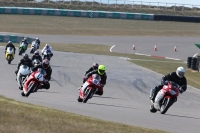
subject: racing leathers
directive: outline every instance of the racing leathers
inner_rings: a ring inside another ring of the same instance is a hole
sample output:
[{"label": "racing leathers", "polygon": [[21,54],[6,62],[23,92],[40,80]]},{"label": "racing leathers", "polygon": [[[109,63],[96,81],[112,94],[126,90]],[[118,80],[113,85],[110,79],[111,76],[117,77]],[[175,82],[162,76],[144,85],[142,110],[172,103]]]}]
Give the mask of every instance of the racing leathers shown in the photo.
[{"label": "racing leathers", "polygon": [[101,78],[101,83],[100,81],[101,84],[101,88],[94,94],[103,95],[103,88],[106,84],[107,77],[106,72],[102,75],[101,76],[98,72],[98,70],[94,70],[92,71],[87,74],[86,73],[85,80],[85,81],[91,76],[94,74],[98,74]]},{"label": "racing leathers", "polygon": [[38,50],[40,45],[40,41],[41,40],[37,39],[34,41],[38,44],[37,48]]},{"label": "racing leathers", "polygon": [[162,89],[164,85],[168,83],[168,81],[171,81],[176,83],[181,87],[180,92],[182,93],[187,90],[187,81],[185,77],[184,76],[181,78],[177,76],[176,72],[171,72],[173,73],[170,73],[166,75],[163,77],[162,76],[161,85],[156,86],[155,88],[151,89],[150,94],[150,99],[154,102],[156,96],[158,92]]},{"label": "racing leathers", "polygon": [[15,51],[16,49],[14,45],[10,43],[9,42],[6,46],[5,51],[6,54],[7,47],[12,47],[14,49],[14,53],[15,55]]},{"label": "racing leathers", "polygon": [[[97,70],[99,68],[97,67],[98,68],[91,67],[86,71],[85,76],[90,72],[94,70]],[[85,77],[83,80],[83,84],[85,81]]]},{"label": "racing leathers", "polygon": [[32,61],[36,59],[40,60],[41,63],[42,61],[42,57],[39,55],[33,55],[31,59]]},{"label": "racing leathers", "polygon": [[19,62],[15,72],[16,74],[17,75],[19,68],[21,65],[25,65],[29,67],[29,68],[33,67],[32,61],[30,59],[26,60],[25,59],[21,59]]}]

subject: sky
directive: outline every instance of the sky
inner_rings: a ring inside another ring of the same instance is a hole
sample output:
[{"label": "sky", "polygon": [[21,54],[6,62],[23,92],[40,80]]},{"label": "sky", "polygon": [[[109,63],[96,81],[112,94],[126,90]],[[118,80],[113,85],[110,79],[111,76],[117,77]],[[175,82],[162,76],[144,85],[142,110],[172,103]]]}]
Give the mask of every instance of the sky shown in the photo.
[{"label": "sky", "polygon": [[151,2],[158,2],[169,3],[173,3],[186,4],[196,5],[200,5],[200,0],[142,0],[140,1]]}]

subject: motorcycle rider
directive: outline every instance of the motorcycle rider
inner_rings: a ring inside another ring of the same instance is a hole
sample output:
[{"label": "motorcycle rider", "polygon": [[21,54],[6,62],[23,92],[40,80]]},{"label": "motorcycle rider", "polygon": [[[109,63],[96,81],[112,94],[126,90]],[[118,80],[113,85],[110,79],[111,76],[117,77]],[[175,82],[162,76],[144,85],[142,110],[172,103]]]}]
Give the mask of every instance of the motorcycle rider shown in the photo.
[{"label": "motorcycle rider", "polygon": [[37,49],[39,49],[40,43],[40,39],[38,38],[37,39],[36,37],[35,42],[38,44]]},{"label": "motorcycle rider", "polygon": [[41,60],[39,61],[42,62],[42,57],[40,55],[38,50],[37,49],[34,53],[34,54],[31,59],[33,61],[35,59]]},{"label": "motorcycle rider", "polygon": [[20,45],[23,41],[26,45],[26,50],[28,47],[28,42],[26,36],[23,40],[22,38],[22,42],[21,40]]},{"label": "motorcycle rider", "polygon": [[28,54],[24,54],[23,59],[20,60],[17,67],[15,71],[16,74],[16,76],[19,70],[19,67],[22,65],[26,65],[30,68],[34,66],[33,65],[31,59],[30,60]]},{"label": "motorcycle rider", "polygon": [[181,93],[185,92],[187,89],[187,80],[184,75],[185,73],[185,69],[181,66],[177,68],[176,72],[172,72],[162,77],[161,83],[162,84],[154,87],[156,88],[151,89],[150,94],[150,100],[154,103],[155,98],[158,92],[162,89],[164,85],[168,84],[168,81],[171,81],[176,83],[181,87],[180,92]]},{"label": "motorcycle rider", "polygon": [[100,81],[101,85],[101,88],[94,94],[103,95],[103,87],[105,86],[107,78],[106,72],[105,71],[106,69],[104,65],[100,65],[99,64],[98,69],[92,71],[87,74],[86,74],[85,78],[85,82],[91,75],[92,77],[92,74],[96,74],[100,75],[101,79],[101,83]]},{"label": "motorcycle rider", "polygon": [[42,52],[41,50],[43,56],[43,52],[46,50],[51,52],[51,58],[53,55],[53,51],[52,47],[48,44],[46,44],[42,50]]},{"label": "motorcycle rider", "polygon": [[[86,71],[85,75],[94,70],[97,70],[99,65],[97,64],[99,63],[94,63],[92,67],[91,67]],[[85,81],[85,77],[83,80],[83,84]]]},{"label": "motorcycle rider", "polygon": [[39,68],[41,68],[45,70],[47,74],[46,78],[45,76],[46,80],[44,83],[41,87],[42,88],[49,89],[50,87],[49,80],[51,79],[52,69],[50,66],[50,63],[48,59],[44,59],[42,62],[42,64],[38,65],[37,66],[32,68],[32,70],[33,72],[37,70]]},{"label": "motorcycle rider", "polygon": [[14,50],[14,55],[15,53],[16,48],[15,47],[11,41],[8,41],[8,42],[5,49],[5,53],[6,53],[7,47],[12,47]]}]

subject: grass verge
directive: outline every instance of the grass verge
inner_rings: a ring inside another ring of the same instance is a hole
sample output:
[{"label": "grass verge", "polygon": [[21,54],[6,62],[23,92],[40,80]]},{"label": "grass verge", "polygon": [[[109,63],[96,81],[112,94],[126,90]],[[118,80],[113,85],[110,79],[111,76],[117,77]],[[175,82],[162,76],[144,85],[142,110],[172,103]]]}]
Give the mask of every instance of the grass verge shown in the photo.
[{"label": "grass verge", "polygon": [[190,23],[174,22],[154,21],[132,20],[113,19],[97,18],[86,18],[72,17],[50,16],[42,16],[34,15],[36,16],[30,15],[1,15],[0,24],[0,31],[5,32],[9,32],[29,34],[47,34],[60,35],[58,34],[67,35],[73,35],[104,36],[189,36],[199,36],[200,32],[200,27],[198,23]]},{"label": "grass verge", "polygon": [[35,105],[27,104],[19,102],[0,96],[0,115],[1,113],[0,122],[0,132],[3,133],[28,133],[26,132],[35,133],[67,133],[65,132],[72,133],[165,133],[164,131],[147,129],[148,128],[142,128],[134,126],[131,126],[123,124],[105,121],[89,117],[64,112]]}]

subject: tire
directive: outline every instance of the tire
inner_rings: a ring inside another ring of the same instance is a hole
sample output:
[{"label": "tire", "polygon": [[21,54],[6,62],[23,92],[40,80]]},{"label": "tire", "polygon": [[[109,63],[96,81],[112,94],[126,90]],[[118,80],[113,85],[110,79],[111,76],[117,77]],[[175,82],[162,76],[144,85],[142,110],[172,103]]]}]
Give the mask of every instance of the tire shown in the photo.
[{"label": "tire", "polygon": [[12,62],[9,60],[8,63],[9,64]]},{"label": "tire", "polygon": [[29,89],[27,94],[24,96],[28,97],[29,96],[32,91],[33,93],[34,88],[38,85],[36,84],[31,83],[31,84],[28,85]]},{"label": "tire", "polygon": [[155,113],[158,111],[155,109],[153,103],[150,107],[150,112]]},{"label": "tire", "polygon": [[192,58],[191,63],[191,69],[196,70],[197,70],[197,58],[193,57],[195,58]]},{"label": "tire", "polygon": [[175,100],[172,98],[164,98],[163,101],[164,99],[163,103],[165,103],[161,105],[160,113],[163,114],[165,114],[169,108],[174,102]]},{"label": "tire", "polygon": [[93,94],[93,89],[86,89],[85,96],[83,100],[83,103],[86,103],[91,96],[92,92]]},{"label": "tire", "polygon": [[192,57],[188,57],[187,62],[187,68],[191,68],[191,65]]},{"label": "tire", "polygon": [[78,96],[78,100],[77,98],[78,102],[82,102],[84,100],[79,97],[81,96]]}]

